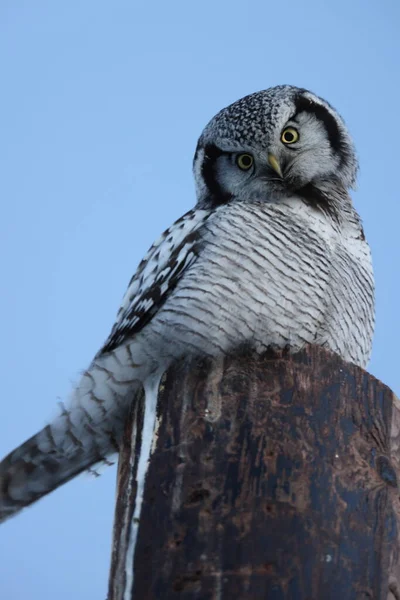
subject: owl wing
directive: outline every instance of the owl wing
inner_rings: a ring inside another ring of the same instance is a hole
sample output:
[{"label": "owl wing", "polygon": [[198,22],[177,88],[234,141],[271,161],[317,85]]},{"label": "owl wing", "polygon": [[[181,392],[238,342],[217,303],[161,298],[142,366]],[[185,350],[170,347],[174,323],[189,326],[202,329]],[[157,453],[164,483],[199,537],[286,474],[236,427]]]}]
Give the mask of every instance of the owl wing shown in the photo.
[{"label": "owl wing", "polygon": [[118,313],[116,321],[107,340],[99,352],[98,356],[112,350],[137,333],[152,319],[177,284],[182,274],[196,259],[197,255],[200,229],[209,217],[212,211],[193,209],[177,220],[171,227],[167,229],[151,247],[139,265],[129,284]]}]

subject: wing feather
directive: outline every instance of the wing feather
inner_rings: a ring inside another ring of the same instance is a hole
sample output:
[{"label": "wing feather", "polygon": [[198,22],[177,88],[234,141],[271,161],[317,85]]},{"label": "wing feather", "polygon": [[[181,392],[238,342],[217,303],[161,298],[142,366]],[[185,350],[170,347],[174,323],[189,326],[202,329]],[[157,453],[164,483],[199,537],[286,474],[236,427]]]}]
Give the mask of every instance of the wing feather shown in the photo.
[{"label": "wing feather", "polygon": [[193,209],[184,215],[162,234],[159,239],[155,242],[139,265],[129,284],[110,335],[99,353],[103,354],[112,350],[137,333],[151,320],[175,287],[184,271],[196,260],[197,255],[200,230],[205,221],[209,218],[211,211]]}]

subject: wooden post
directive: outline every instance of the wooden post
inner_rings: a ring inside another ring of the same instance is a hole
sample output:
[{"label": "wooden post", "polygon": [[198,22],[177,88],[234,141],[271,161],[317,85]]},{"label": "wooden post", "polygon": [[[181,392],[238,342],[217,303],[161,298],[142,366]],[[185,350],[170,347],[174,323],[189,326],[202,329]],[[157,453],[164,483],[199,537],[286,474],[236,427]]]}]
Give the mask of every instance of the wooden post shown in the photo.
[{"label": "wooden post", "polygon": [[113,550],[108,600],[171,600],[179,598],[205,600],[367,600],[400,600],[400,508],[397,481],[400,474],[400,403],[386,386],[364,371],[315,346],[293,355],[270,353],[263,355],[244,352],[214,360],[185,360],[170,368],[159,390],[158,419],[139,518],[134,519],[137,465],[140,455],[144,406],[142,397],[135,401],[120,456]]}]

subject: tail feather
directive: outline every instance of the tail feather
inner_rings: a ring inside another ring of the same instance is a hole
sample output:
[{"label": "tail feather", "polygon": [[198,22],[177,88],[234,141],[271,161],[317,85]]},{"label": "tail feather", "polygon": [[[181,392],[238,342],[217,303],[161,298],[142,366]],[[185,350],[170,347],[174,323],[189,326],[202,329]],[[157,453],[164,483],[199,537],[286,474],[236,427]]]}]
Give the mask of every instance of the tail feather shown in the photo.
[{"label": "tail feather", "polygon": [[[61,451],[55,445],[50,449],[51,426],[49,425],[29,439],[18,448],[10,453],[0,464],[0,522],[4,521],[24,508],[52,491],[103,458],[98,448],[94,447],[90,451],[82,447],[76,446],[75,452],[67,454]],[[43,453],[40,446],[46,446],[49,451]]]},{"label": "tail feather", "polygon": [[117,373],[109,368],[112,360],[106,356],[95,360],[89,370],[84,373],[78,387],[75,391],[67,408],[62,407],[61,413],[55,420],[8,455],[0,463],[0,523],[7,519],[85,470],[100,462],[106,461],[107,457],[118,450],[127,411],[139,384],[137,379],[127,377],[128,373]]}]

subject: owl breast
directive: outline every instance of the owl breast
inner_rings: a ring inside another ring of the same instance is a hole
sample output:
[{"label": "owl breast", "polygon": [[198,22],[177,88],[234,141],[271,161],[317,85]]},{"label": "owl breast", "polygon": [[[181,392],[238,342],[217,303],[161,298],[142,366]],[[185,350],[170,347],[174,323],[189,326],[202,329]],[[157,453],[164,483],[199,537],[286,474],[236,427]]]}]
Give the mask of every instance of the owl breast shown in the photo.
[{"label": "owl breast", "polygon": [[324,215],[299,202],[287,205],[231,203],[218,209],[204,227],[197,260],[186,272],[175,289],[144,333],[147,351],[156,356],[177,357],[190,352],[211,355],[229,351],[240,344],[249,343],[261,351],[270,345],[281,347],[288,345],[297,350],[307,343],[315,343],[337,352],[346,360],[365,366],[370,354],[373,322],[373,280],[368,246],[354,235],[350,243],[339,228]]}]

